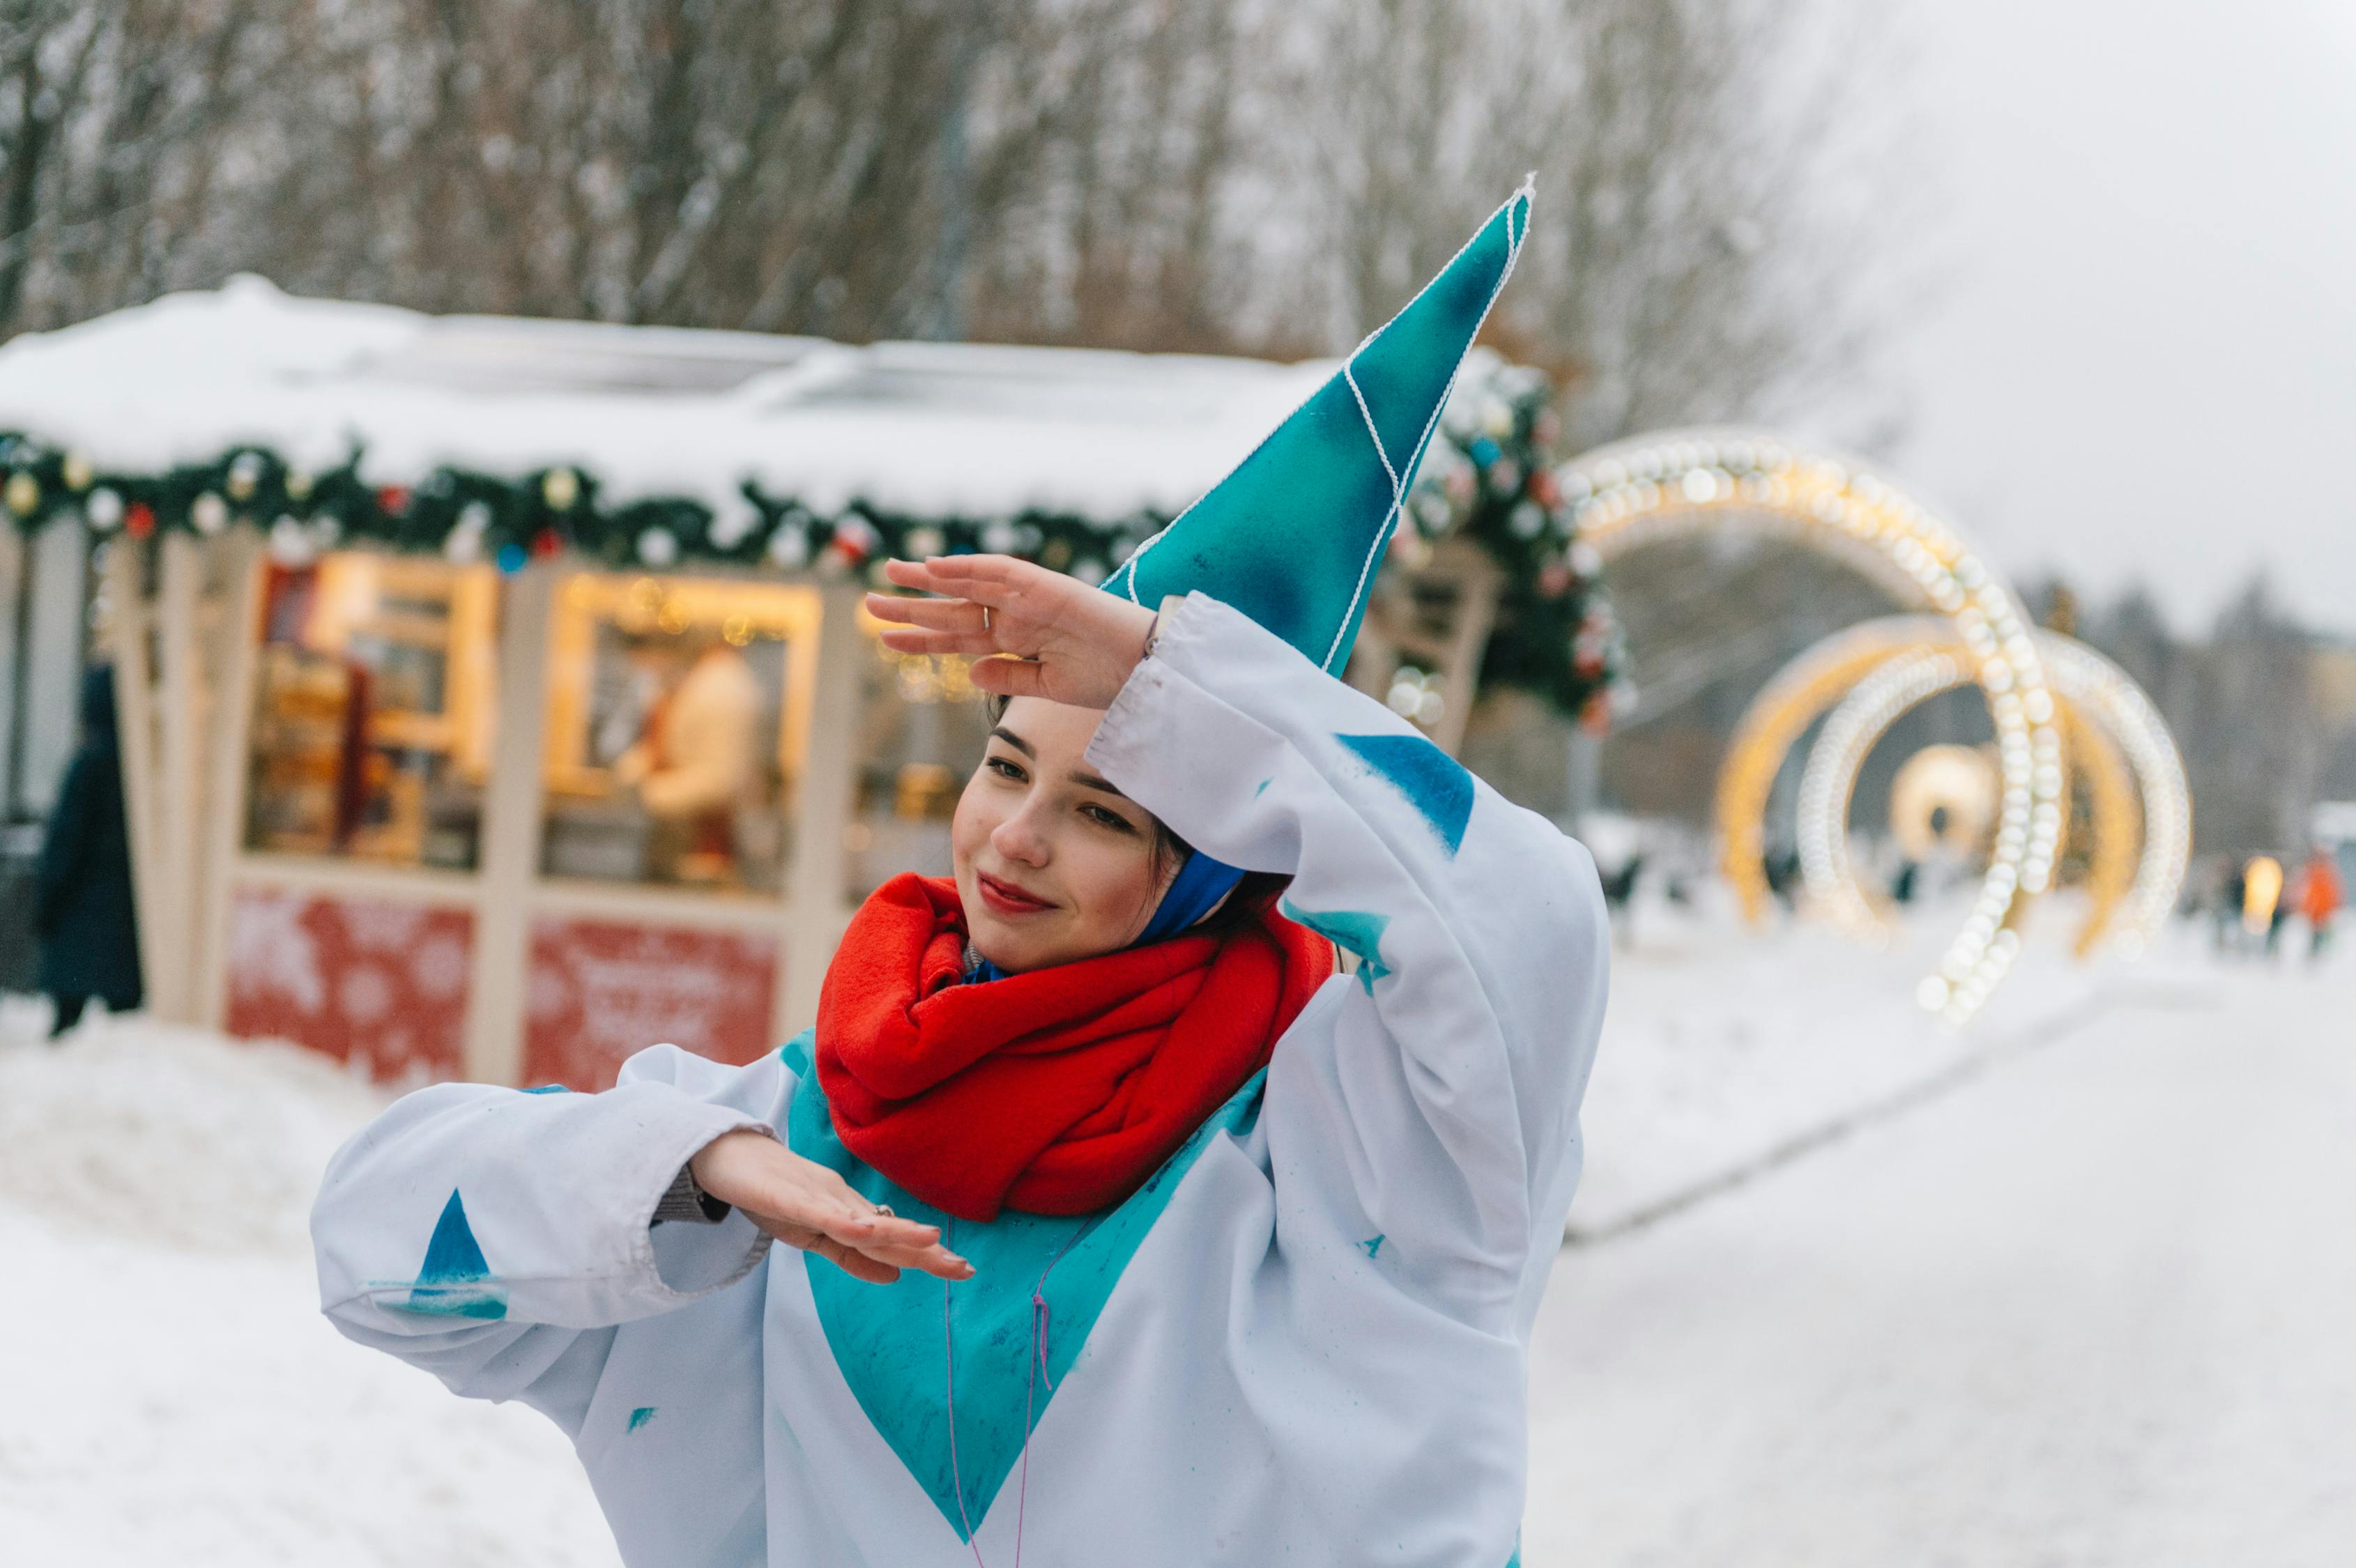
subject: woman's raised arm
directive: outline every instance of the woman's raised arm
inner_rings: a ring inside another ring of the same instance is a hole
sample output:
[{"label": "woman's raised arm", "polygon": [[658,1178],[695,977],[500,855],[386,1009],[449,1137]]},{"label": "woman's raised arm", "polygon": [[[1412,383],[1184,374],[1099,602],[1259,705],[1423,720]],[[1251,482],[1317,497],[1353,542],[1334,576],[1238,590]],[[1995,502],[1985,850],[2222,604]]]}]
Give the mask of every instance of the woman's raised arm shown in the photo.
[{"label": "woman's raised arm", "polygon": [[1107,777],[1196,847],[1235,866],[1293,876],[1284,910],[1356,956],[1355,981],[1339,998],[1330,1061],[1279,1059],[1269,1071],[1270,1153],[1280,1184],[1290,1165],[1273,1145],[1293,1124],[1343,1139],[1313,1157],[1344,1164],[1374,1255],[1464,1312],[1517,1314],[1534,1304],[1578,1174],[1577,1110],[1601,1029],[1608,966],[1608,924],[1594,867],[1585,849],[1542,818],[1505,802],[1382,705],[1326,675],[1286,642],[1225,604],[1195,593],[1162,616],[1045,570],[1000,557],[892,563],[893,581],[954,596],[945,602],[871,597],[890,645],[904,651],[1017,656],[976,663],[977,686],[1108,709],[1088,754]]},{"label": "woman's raised arm", "polygon": [[[1577,1112],[1600,1032],[1607,979],[1609,924],[1589,854],[1546,820],[1503,799],[1382,705],[1325,675],[1290,645],[1236,611],[1198,592],[1162,617],[1153,656],[1139,666],[1107,714],[1088,754],[1105,775],[1198,847],[1237,867],[1292,875],[1283,911],[1356,957],[1355,976],[1333,1005],[1329,1051],[1278,1052],[1269,1087],[1269,1154],[1280,1197],[1290,1170],[1320,1169],[1359,1205],[1356,1237],[1396,1278],[1471,1321],[1503,1325],[1534,1308],[1578,1173]],[[1304,1036],[1323,1000],[1295,1028]]]}]

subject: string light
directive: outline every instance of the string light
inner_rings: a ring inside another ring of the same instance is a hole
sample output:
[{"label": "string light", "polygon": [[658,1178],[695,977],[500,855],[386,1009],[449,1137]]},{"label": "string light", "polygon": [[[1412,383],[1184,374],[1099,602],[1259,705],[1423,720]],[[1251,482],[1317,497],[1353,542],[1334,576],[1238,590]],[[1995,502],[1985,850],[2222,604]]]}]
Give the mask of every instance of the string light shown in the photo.
[{"label": "string light", "polygon": [[[1847,847],[1848,808],[1862,763],[1901,715],[1936,694],[1973,683],[1968,651],[1939,623],[1920,617],[1894,617],[1851,630],[1842,645],[1801,656],[1812,672],[1834,671],[1833,678],[1809,683],[1815,696],[1855,676],[1862,654],[1876,646],[1893,649],[1878,667],[1861,676],[1834,709],[1808,753],[1798,801],[1800,867],[1812,903],[1851,934],[1878,944],[1888,940],[1892,927],[1856,877]],[[2179,753],[2156,708],[2124,671],[2091,648],[2061,634],[2040,630],[2032,634],[2060,710],[2094,728],[2095,744],[2116,744],[2132,774],[2133,789],[2114,805],[2111,791],[2096,790],[2098,838],[2127,829],[2115,816],[2140,814],[2142,828],[2131,884],[2115,913],[2110,892],[2100,891],[2079,945],[2086,952],[2107,932],[2114,952],[2139,957],[2175,906],[2190,860],[2190,796]],[[1940,997],[1937,1010],[1959,1022],[1987,991],[1970,992],[1943,969],[1945,987],[1926,987],[1922,994]],[[1992,941],[2008,919],[1985,885],[1965,925],[1967,935]],[[2099,768],[2104,753],[2089,749],[2077,760]],[[1779,768],[1789,740],[1773,753],[1769,773]],[[1786,722],[1778,729],[1794,737],[1799,730]]]},{"label": "string light", "polygon": [[[2013,594],[1954,531],[1888,481],[1843,458],[1799,450],[1760,432],[1697,429],[1652,433],[1584,454],[1557,472],[1558,486],[1572,502],[1572,526],[1606,560],[1659,538],[1735,526],[1782,532],[1821,552],[1861,563],[1907,606],[1934,613],[1950,622],[1969,650],[1997,729],[2000,782],[1996,851],[1969,919],[1917,991],[1918,1001],[1954,1022],[1969,1018],[2008,968],[2018,940],[2006,940],[2027,903],[2050,885],[2062,825],[2062,748],[2053,701],[2028,618]],[[1753,912],[1763,911],[1763,875],[1756,870],[1762,847],[1755,828],[1743,842],[1729,832],[1728,865],[1747,864],[1759,887]]]}]

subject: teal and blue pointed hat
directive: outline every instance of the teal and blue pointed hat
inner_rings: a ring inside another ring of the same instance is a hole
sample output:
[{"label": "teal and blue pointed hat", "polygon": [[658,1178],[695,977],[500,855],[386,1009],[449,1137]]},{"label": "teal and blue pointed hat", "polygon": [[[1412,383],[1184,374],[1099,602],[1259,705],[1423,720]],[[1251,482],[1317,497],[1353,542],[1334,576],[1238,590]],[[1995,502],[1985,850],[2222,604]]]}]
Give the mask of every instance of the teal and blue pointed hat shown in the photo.
[{"label": "teal and blue pointed hat", "polygon": [[[1275,632],[1331,674],[1341,671],[1363,617],[1367,594],[1462,360],[1510,273],[1527,233],[1532,188],[1526,181],[1399,313],[1351,353],[1339,370],[1219,483],[1135,552],[1103,585],[1151,608],[1167,595],[1202,590]],[[1141,942],[1182,931],[1218,903],[1242,873],[1198,853],[1182,869]]]},{"label": "teal and blue pointed hat", "polygon": [[1130,557],[1103,585],[1151,608],[1167,595],[1201,590],[1237,608],[1290,642],[1331,674],[1340,672],[1362,619],[1369,588],[1462,362],[1514,266],[1528,229],[1531,187],[1526,182],[1398,314],[1354,350],[1338,371],[1226,476]]}]

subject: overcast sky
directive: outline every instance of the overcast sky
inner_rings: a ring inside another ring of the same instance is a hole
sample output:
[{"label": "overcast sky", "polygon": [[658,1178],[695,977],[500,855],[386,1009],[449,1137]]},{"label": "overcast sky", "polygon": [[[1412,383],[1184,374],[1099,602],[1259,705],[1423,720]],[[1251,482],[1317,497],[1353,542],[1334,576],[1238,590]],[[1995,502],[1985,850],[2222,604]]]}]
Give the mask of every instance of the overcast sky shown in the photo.
[{"label": "overcast sky", "polygon": [[1941,211],[1922,249],[1937,275],[1933,312],[1909,324],[1893,347],[1913,416],[1894,467],[2015,574],[2051,566],[2098,593],[2141,574],[2185,627],[2204,624],[2261,561],[2285,596],[2314,623],[2356,635],[2356,0],[1917,0],[1917,57],[1909,73]]}]

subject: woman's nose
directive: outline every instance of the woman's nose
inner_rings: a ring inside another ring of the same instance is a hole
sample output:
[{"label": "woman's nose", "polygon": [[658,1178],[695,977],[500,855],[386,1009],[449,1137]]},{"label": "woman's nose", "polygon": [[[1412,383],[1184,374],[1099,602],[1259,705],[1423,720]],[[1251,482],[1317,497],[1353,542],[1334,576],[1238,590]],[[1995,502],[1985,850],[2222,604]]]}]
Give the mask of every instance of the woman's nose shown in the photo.
[{"label": "woman's nose", "polygon": [[1034,866],[1044,866],[1047,859],[1047,848],[1044,836],[1038,832],[1033,820],[1033,813],[1027,806],[1000,823],[991,835],[992,846],[1005,859]]}]

